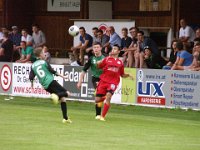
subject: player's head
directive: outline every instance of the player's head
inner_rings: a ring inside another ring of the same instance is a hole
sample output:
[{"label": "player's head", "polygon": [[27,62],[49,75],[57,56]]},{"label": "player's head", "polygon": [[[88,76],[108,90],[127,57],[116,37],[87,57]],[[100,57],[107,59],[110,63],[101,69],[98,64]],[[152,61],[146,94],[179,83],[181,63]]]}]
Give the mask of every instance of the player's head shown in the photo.
[{"label": "player's head", "polygon": [[21,41],[20,44],[21,48],[24,49],[26,48],[26,41]]},{"label": "player's head", "polygon": [[93,51],[95,55],[100,55],[101,53],[102,47],[101,43],[97,42],[94,42],[93,45]]},{"label": "player's head", "polygon": [[118,56],[120,52],[120,48],[118,44],[115,44],[112,48],[111,55],[117,55]]},{"label": "player's head", "polygon": [[34,49],[34,54],[36,58],[44,59],[45,58],[42,47],[39,47]]}]

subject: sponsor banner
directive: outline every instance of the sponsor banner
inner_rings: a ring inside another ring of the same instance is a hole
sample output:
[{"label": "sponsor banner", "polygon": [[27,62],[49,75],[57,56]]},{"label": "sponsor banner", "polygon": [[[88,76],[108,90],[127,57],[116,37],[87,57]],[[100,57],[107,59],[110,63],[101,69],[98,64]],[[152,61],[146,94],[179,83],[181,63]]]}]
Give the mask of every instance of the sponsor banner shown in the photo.
[{"label": "sponsor banner", "polygon": [[80,4],[81,4],[80,0],[48,0],[47,3],[47,11],[80,11]]},{"label": "sponsor banner", "polygon": [[0,93],[7,94],[11,94],[12,90],[12,63],[8,63],[4,64],[5,63],[0,63]]},{"label": "sponsor banner", "polygon": [[122,78],[122,83],[121,94],[122,96],[121,100],[122,98],[121,102],[124,103],[128,103],[133,104],[135,103],[136,95],[136,69],[130,68],[125,68],[125,73],[127,73],[131,75],[134,79],[133,80],[129,78]]},{"label": "sponsor banner", "polygon": [[[48,97],[50,96],[48,92],[47,93],[40,84],[38,79],[35,76],[34,85],[32,89],[31,84],[29,78],[29,74],[31,70],[31,64],[23,63],[13,63],[13,81],[12,94],[17,96],[21,96],[38,97]],[[62,65],[51,65],[54,70],[55,70],[61,74],[63,74],[64,70],[64,66]],[[56,76],[53,78],[59,82],[59,84],[63,85],[63,79],[60,77]]]},{"label": "sponsor banner", "polygon": [[169,79],[170,85],[168,89],[171,93],[169,98],[167,99],[171,102],[167,105],[174,107],[187,108],[196,109],[200,109],[200,101],[199,97],[200,93],[199,94],[200,80],[200,74],[199,72],[187,71],[171,71],[170,73],[170,77]]},{"label": "sponsor banner", "polygon": [[165,106],[167,98],[169,97],[170,93],[169,89],[170,83],[167,81],[170,77],[170,73],[167,73],[170,71],[144,69],[142,70],[137,70],[137,100],[136,104],[154,105],[159,106]]},{"label": "sponsor banner", "polygon": [[78,80],[79,82],[80,75],[82,71],[82,67],[65,66],[64,71],[65,69],[64,75],[68,75],[68,79],[65,79],[64,83],[64,87],[71,92],[71,94],[70,98],[76,99],[87,100],[94,100],[94,96],[95,90],[93,87],[92,82],[92,76],[90,70],[86,73],[84,79],[82,83],[81,89],[78,89],[77,86]]}]

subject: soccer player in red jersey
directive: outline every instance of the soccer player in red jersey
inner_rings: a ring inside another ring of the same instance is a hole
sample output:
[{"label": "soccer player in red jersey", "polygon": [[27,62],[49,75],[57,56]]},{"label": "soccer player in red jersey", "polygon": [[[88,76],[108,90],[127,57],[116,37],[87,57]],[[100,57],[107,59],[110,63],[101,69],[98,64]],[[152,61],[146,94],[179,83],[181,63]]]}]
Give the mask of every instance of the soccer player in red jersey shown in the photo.
[{"label": "soccer player in red jersey", "polygon": [[100,76],[100,81],[97,87],[96,95],[95,100],[96,103],[103,101],[103,96],[106,96],[105,102],[104,106],[103,111],[100,118],[101,121],[105,121],[105,117],[110,107],[110,103],[112,96],[118,85],[120,81],[120,77],[125,77],[123,78],[129,77],[132,79],[134,78],[128,74],[127,75],[124,71],[124,65],[122,61],[118,58],[118,56],[120,52],[120,48],[117,44],[112,47],[112,51],[110,52],[110,56],[107,57],[102,60],[97,62],[97,67],[102,69],[103,71],[103,72]]}]

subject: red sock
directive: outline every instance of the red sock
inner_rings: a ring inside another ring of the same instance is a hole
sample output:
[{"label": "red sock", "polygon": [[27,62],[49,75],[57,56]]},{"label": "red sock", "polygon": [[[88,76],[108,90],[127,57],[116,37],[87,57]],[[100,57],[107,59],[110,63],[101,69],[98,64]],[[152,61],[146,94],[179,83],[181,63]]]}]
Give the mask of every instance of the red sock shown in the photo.
[{"label": "red sock", "polygon": [[110,105],[109,105],[106,103],[105,102],[102,114],[102,117],[105,117],[110,107]]}]

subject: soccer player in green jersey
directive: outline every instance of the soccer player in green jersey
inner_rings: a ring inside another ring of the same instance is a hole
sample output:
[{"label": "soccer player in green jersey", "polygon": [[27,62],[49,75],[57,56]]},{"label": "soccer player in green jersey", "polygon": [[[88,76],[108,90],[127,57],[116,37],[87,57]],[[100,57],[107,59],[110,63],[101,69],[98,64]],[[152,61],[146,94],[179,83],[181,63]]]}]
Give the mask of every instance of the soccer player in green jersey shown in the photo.
[{"label": "soccer player in green jersey", "polygon": [[67,114],[67,110],[66,99],[70,93],[55,80],[54,79],[53,74],[61,77],[65,79],[68,77],[66,76],[64,76],[55,71],[50,65],[49,63],[48,63],[44,60],[45,58],[42,48],[36,48],[34,51],[34,53],[37,59],[32,65],[31,67],[31,71],[29,75],[29,78],[31,82],[31,86],[33,87],[33,81],[36,75],[40,83],[44,88],[47,91],[51,94],[51,97],[54,102],[54,103],[58,103],[59,99],[61,102],[61,107],[63,118],[62,122],[65,123],[72,123],[72,121],[68,118]]},{"label": "soccer player in green jersey", "polygon": [[[92,74],[92,80],[93,86],[96,90],[97,85],[100,80],[99,76],[102,74],[102,70],[97,68],[96,63],[101,60],[106,56],[102,55],[102,51],[101,53],[102,48],[101,43],[97,42],[96,41],[93,45],[93,50],[94,56],[91,56],[87,63],[84,65],[83,70],[80,76],[79,82],[77,84],[77,88],[80,89],[82,82],[86,73],[89,68],[91,68]],[[98,103],[96,103],[95,106],[96,111],[96,115],[95,119],[100,119],[101,111],[102,102]]]}]

